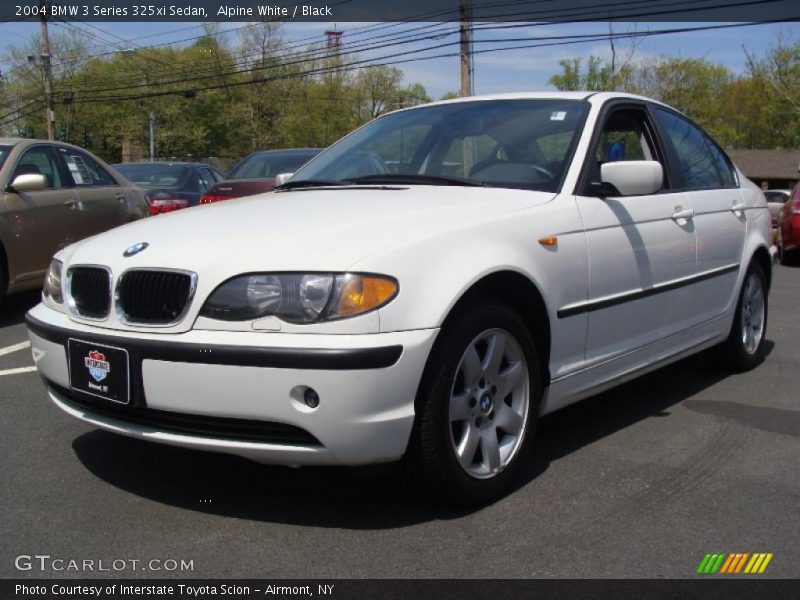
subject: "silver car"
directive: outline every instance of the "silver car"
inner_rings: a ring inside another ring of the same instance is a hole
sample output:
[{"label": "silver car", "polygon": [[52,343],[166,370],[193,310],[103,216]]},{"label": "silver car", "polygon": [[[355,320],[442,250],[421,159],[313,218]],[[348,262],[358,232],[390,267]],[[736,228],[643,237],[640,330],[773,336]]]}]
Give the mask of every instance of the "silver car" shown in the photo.
[{"label": "silver car", "polygon": [[70,144],[28,139],[0,138],[0,188],[2,192],[0,203],[0,304],[5,295],[40,287],[53,253],[71,243],[148,215],[144,191],[136,187],[90,152]]}]

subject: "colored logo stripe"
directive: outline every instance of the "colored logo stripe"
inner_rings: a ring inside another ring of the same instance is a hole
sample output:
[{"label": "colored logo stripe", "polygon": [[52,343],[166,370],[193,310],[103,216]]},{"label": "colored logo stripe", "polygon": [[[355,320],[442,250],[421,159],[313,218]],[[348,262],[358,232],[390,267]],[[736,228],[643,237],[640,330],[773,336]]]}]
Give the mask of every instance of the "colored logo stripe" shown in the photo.
[{"label": "colored logo stripe", "polygon": [[752,574],[760,574],[764,572],[767,566],[773,557],[773,553],[707,553],[704,557],[697,569],[697,574],[737,574],[741,573]]}]

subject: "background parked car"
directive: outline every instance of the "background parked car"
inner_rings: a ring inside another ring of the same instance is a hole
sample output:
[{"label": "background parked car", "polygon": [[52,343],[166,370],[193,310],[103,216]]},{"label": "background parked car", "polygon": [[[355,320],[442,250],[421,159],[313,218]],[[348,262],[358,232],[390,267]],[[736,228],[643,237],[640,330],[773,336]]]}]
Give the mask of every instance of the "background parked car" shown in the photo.
[{"label": "background parked car", "polygon": [[69,144],[28,139],[0,138],[0,189],[2,193],[0,204],[0,303],[6,293],[14,293],[40,287],[53,253],[76,241],[148,215],[144,193],[90,152]]},{"label": "background parked car", "polygon": [[779,218],[784,205],[791,195],[791,190],[776,189],[772,190],[765,190],[764,194],[767,200],[772,220],[772,228],[777,229],[779,225]]},{"label": "background parked car", "polygon": [[151,215],[159,214],[197,205],[202,195],[217,182],[223,180],[223,175],[213,168],[203,163],[175,162],[141,162],[133,163],[115,164],[115,168],[131,181],[147,190],[146,197]]},{"label": "background parked car", "polygon": [[323,150],[318,148],[299,148],[293,149],[262,151],[252,153],[235,165],[225,180],[213,185],[209,191],[201,197],[200,203],[204,204],[271,191],[275,186],[275,178],[278,174],[294,172]]},{"label": "background parked car", "polygon": [[780,258],[782,264],[788,264],[791,260],[793,254],[797,254],[800,243],[800,184],[798,184],[791,193],[790,198],[783,204],[779,219],[780,226],[778,240],[777,244]]}]

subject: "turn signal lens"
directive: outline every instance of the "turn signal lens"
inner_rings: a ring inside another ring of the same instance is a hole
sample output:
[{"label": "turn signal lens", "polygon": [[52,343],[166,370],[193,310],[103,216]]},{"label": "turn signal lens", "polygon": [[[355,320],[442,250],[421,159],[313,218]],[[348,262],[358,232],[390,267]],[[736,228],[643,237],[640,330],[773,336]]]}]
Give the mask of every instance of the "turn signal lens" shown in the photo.
[{"label": "turn signal lens", "polygon": [[344,281],[338,296],[338,301],[330,312],[329,318],[341,318],[348,317],[374,310],[384,305],[394,298],[398,290],[398,284],[393,280],[385,277],[354,275],[349,277]]}]

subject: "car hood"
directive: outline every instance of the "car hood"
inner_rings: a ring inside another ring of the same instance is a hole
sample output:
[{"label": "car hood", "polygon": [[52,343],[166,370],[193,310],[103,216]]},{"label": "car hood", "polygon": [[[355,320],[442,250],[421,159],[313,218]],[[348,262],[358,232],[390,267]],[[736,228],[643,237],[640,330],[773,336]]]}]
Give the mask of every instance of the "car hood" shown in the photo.
[{"label": "car hood", "polygon": [[[194,270],[200,274],[224,271],[228,274],[260,270],[297,270],[344,271],[361,258],[397,244],[445,230],[491,219],[504,213],[549,201],[555,194],[520,190],[429,186],[371,188],[360,186],[356,188],[334,188],[268,193],[221,203],[201,206],[138,221],[96,236],[76,245],[68,263],[107,264],[114,269],[147,266]],[[125,258],[121,255],[129,246],[146,241],[149,248],[134,256]]]}]

